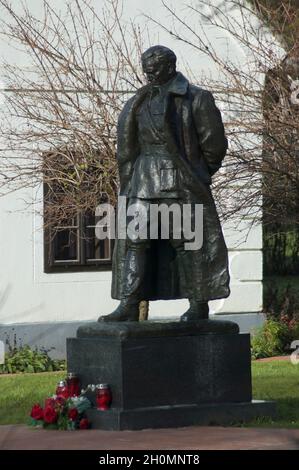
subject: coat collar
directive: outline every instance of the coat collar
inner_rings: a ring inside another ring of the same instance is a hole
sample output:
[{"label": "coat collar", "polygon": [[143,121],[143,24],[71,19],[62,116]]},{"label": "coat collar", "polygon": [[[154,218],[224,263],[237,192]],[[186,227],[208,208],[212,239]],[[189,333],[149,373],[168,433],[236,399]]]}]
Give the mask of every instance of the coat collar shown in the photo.
[{"label": "coat collar", "polygon": [[[186,95],[189,84],[188,80],[184,77],[182,73],[178,72],[171,82],[168,86],[168,93],[170,93],[178,95]],[[148,84],[140,88],[137,92],[137,96],[143,96],[151,89],[151,85]]]},{"label": "coat collar", "polygon": [[173,80],[170,84],[168,90],[169,93],[171,93],[179,95],[186,95],[189,84],[188,80],[187,80],[179,71]]}]

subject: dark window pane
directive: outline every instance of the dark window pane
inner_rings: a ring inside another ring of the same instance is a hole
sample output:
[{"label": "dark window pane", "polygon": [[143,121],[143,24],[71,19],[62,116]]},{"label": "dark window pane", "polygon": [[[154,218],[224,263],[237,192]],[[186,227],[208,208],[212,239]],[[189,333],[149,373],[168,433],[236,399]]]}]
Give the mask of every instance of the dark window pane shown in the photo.
[{"label": "dark window pane", "polygon": [[53,253],[54,261],[63,261],[78,260],[78,233],[76,229],[63,229],[65,230],[60,230],[55,234],[53,242]]},{"label": "dark window pane", "polygon": [[95,235],[95,228],[86,228],[86,238],[85,242],[86,250],[86,260],[97,260],[110,259],[111,255],[110,241],[109,239],[99,240]]},{"label": "dark window pane", "polygon": [[92,211],[88,210],[84,215],[85,223],[86,226],[92,226],[96,225],[95,217],[95,213]]},{"label": "dark window pane", "polygon": [[85,226],[88,227],[94,227],[104,219],[106,220],[107,216],[107,214],[105,211],[104,214],[100,216],[96,216],[94,212],[90,211],[87,211],[84,216],[85,222]]},{"label": "dark window pane", "polygon": [[77,228],[78,226],[78,216],[73,216],[75,217],[63,218],[61,219],[60,223],[60,227],[73,228]]}]

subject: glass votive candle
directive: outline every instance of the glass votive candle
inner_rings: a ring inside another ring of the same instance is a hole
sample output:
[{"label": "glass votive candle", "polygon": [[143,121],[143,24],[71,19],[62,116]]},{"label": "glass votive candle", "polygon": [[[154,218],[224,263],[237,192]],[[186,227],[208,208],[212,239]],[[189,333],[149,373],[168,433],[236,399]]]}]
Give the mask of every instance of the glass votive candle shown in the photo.
[{"label": "glass votive candle", "polygon": [[67,376],[67,385],[69,397],[78,396],[80,395],[80,382],[78,377],[75,373],[71,372],[69,372]]},{"label": "glass votive candle", "polygon": [[57,383],[56,393],[57,397],[62,397],[66,399],[69,397],[68,387],[66,381],[61,381]]},{"label": "glass votive candle", "polygon": [[107,410],[109,409],[112,401],[112,395],[111,390],[108,384],[99,384],[97,387],[96,397],[96,401],[97,409],[102,411]]}]

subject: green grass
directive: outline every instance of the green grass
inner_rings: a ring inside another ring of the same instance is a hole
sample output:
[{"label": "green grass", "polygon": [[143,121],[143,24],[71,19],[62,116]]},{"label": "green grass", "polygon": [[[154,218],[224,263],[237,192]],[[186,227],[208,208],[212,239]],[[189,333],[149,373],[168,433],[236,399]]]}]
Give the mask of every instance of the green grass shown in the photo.
[{"label": "green grass", "polygon": [[[274,400],[277,402],[278,414],[277,418],[273,421],[267,418],[256,420],[245,426],[299,428],[299,365],[293,365],[288,361],[275,361],[271,362],[252,362],[253,382],[253,395],[255,399]],[[28,414],[33,404],[37,402],[43,403],[45,397],[55,392],[57,382],[66,374],[63,372],[52,372],[54,373],[31,374],[22,374],[7,376],[0,376],[0,424],[9,424],[26,423],[28,419]]]},{"label": "green grass", "polygon": [[256,420],[250,423],[249,426],[270,427],[278,427],[299,428],[299,364],[294,365],[289,361],[257,362],[255,360],[252,364],[253,386],[253,396],[255,399],[270,400],[275,400],[277,404],[277,416],[273,421],[267,418]]},{"label": "green grass", "polygon": [[27,423],[29,414],[32,406],[34,403],[38,402],[42,405],[46,397],[55,393],[57,382],[65,377],[65,372],[49,372],[51,373],[20,374],[0,376],[0,424],[10,424]]}]

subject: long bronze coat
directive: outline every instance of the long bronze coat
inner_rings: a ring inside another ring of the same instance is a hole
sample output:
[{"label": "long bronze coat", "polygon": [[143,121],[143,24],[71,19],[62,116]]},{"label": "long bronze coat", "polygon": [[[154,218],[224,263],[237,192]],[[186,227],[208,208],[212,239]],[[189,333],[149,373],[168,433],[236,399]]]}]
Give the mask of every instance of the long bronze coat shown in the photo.
[{"label": "long bronze coat", "polygon": [[[227,150],[227,142],[220,113],[210,92],[190,84],[182,74],[178,73],[168,89],[164,129],[168,148],[175,160],[180,173],[182,202],[194,202],[203,204],[203,245],[201,249],[184,252],[184,266],[167,240],[152,241],[148,252],[147,277],[145,284],[144,300],[191,298],[204,301],[226,297],[230,294],[227,250],[215,206],[209,186],[212,176],[220,167]],[[139,90],[125,105],[119,117],[117,154],[120,182],[120,195],[128,195],[134,164],[139,154],[136,112],[149,91],[150,86],[148,85]],[[113,256],[112,287],[112,298],[121,299],[126,251],[126,240],[120,239],[116,241]]]}]

